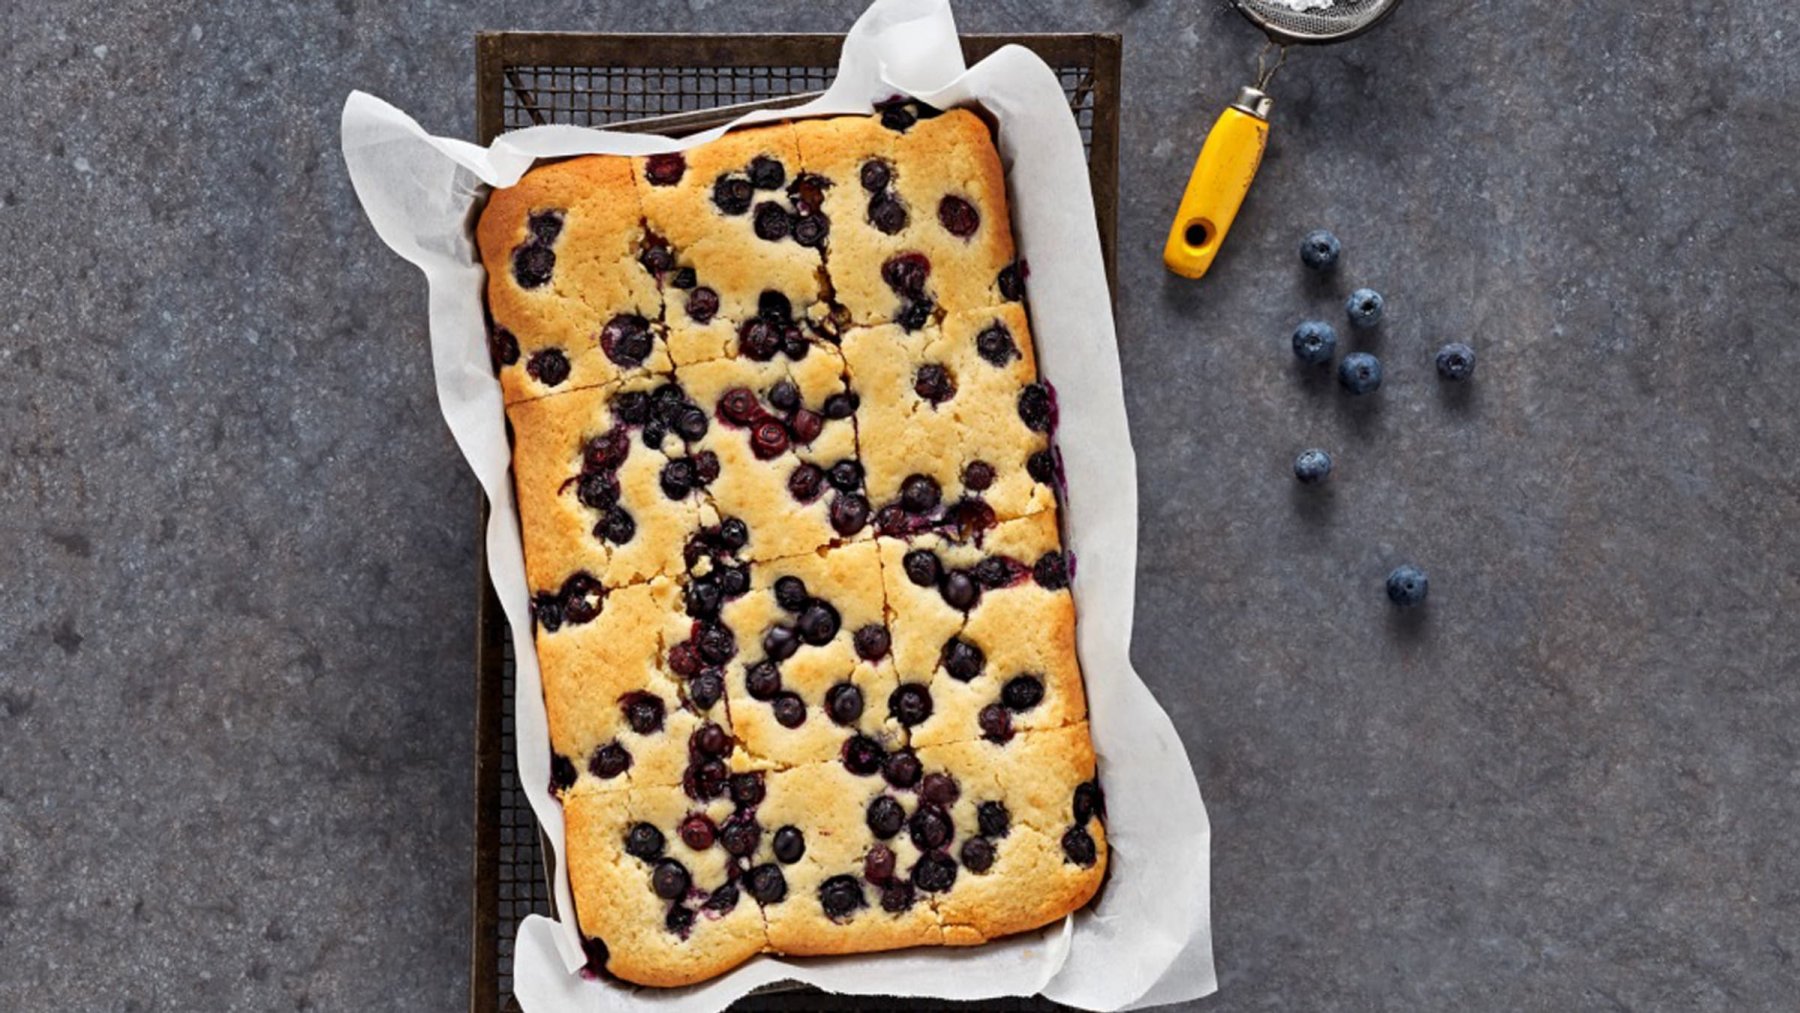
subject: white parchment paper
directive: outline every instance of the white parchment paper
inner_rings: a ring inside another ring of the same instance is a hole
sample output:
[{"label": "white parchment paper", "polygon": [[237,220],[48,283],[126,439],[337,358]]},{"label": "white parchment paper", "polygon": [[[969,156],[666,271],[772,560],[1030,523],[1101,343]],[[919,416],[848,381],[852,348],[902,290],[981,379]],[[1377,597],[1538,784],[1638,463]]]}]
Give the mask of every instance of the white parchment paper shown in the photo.
[{"label": "white parchment paper", "polygon": [[[520,928],[514,955],[515,992],[528,1011],[716,1010],[761,984],[797,979],[834,992],[967,999],[1036,994],[1089,1009],[1129,1009],[1199,997],[1217,988],[1211,949],[1209,877],[1210,828],[1190,763],[1172,723],[1134,672],[1130,659],[1137,534],[1136,480],[1110,305],[1081,138],[1056,75],[1031,51],[1011,46],[966,69],[947,0],[876,0],[848,34],[835,84],[822,98],[798,109],[748,114],[734,125],[828,113],[866,113],[880,99],[906,92],[941,108],[977,102],[997,118],[1019,248],[1029,266],[1028,303],[1041,371],[1057,390],[1067,481],[1066,538],[1077,561],[1078,646],[1108,809],[1109,877],[1096,903],[1049,928],[970,949],[933,948],[835,958],[759,958],[709,983],[676,990],[635,989],[579,976],[584,961],[562,862],[553,886],[561,921],[532,916]],[[715,138],[727,127],[679,140],[566,126],[538,127],[506,134],[488,148],[430,134],[394,107],[361,92],[350,95],[341,120],[344,153],[358,197],[381,239],[427,274],[432,352],[442,413],[492,504],[486,559],[516,645],[533,644],[500,387],[490,368],[480,299],[484,276],[472,242],[470,211],[484,186],[511,186],[538,158],[590,153],[638,154],[678,150]],[[560,804],[549,794],[548,732],[535,653],[522,647],[517,658],[515,722],[520,781],[542,826],[560,854],[564,829]]]}]

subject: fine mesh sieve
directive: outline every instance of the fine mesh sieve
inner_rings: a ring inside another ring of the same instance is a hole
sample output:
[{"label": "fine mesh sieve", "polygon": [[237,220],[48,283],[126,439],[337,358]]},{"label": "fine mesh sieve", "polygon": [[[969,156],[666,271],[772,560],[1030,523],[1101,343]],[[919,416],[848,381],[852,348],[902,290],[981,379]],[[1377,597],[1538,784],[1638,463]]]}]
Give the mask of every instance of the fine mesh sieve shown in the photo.
[{"label": "fine mesh sieve", "polygon": [[[1268,116],[1274,102],[1265,90],[1292,45],[1330,43],[1349,39],[1371,28],[1398,6],[1400,0],[1229,0],[1234,8],[1268,37],[1269,43],[1258,56],[1256,84],[1242,88],[1235,100],[1216,121],[1195,164],[1164,246],[1164,263],[1173,273],[1192,278],[1202,277],[1210,267],[1258,169],[1267,140]],[[1268,58],[1271,50],[1278,50],[1272,64]]]},{"label": "fine mesh sieve", "polygon": [[1344,40],[1367,30],[1397,6],[1399,0],[1332,0],[1312,9],[1298,10],[1281,0],[1233,0],[1234,5],[1245,17],[1264,31],[1277,44],[1303,43],[1320,44]]}]

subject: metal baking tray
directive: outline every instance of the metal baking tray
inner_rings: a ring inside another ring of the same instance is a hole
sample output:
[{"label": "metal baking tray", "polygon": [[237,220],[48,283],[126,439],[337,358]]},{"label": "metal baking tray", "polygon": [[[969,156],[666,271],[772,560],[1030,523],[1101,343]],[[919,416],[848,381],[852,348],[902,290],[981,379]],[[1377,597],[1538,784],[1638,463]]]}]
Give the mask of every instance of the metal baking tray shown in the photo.
[{"label": "metal baking tray", "polygon": [[[476,37],[477,135],[484,146],[505,131],[551,123],[652,131],[679,136],[721,124],[754,107],[797,104],[827,87],[835,76],[842,34],[701,35],[481,32]],[[512,947],[519,922],[529,914],[553,914],[545,852],[533,813],[518,782],[513,733],[513,645],[483,557],[479,565],[476,670],[475,832],[470,1004],[473,1013],[519,1010],[512,993]],[[1032,48],[1056,71],[1074,113],[1087,150],[1096,214],[1109,279],[1116,297],[1116,248],[1121,40],[1117,34],[963,35],[964,56],[972,64],[1008,43]],[[737,1008],[804,1010],[842,1008],[842,999],[803,990],[747,997]],[[965,1006],[987,1010],[1042,1009],[1042,1001],[1009,1000]],[[904,1009],[904,1001],[861,998],[858,1009]],[[481,503],[478,545],[484,545],[487,510]]]}]

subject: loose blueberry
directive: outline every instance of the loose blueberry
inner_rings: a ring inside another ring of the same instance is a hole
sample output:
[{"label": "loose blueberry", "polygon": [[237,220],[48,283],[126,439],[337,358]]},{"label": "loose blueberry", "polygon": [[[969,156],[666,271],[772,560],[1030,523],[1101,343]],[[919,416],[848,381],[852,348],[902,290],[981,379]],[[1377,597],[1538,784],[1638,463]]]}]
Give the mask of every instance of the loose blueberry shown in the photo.
[{"label": "loose blueberry", "polygon": [[655,826],[645,822],[641,822],[632,826],[626,836],[625,849],[628,854],[643,860],[651,860],[661,856],[665,848],[665,837]]},{"label": "loose blueberry", "polygon": [[1366,288],[1356,289],[1347,299],[1345,307],[1351,326],[1356,329],[1365,330],[1374,328],[1381,322],[1384,308],[1384,299],[1377,291]]},{"label": "loose blueberry", "polygon": [[986,706],[979,712],[977,723],[983,734],[983,738],[989,741],[1002,744],[1009,741],[1013,736],[1013,732],[1011,712],[1002,704],[991,704]]},{"label": "loose blueberry", "polygon": [[824,480],[824,472],[814,464],[802,463],[791,472],[788,481],[788,489],[792,497],[803,503],[810,502],[820,494]]},{"label": "loose blueberry", "polygon": [[1049,433],[1054,424],[1054,407],[1048,390],[1042,383],[1034,383],[1025,386],[1018,397],[1017,408],[1019,416],[1028,428],[1035,432]]},{"label": "loose blueberry", "polygon": [[786,171],[782,163],[774,158],[760,155],[752,159],[748,169],[748,174],[753,187],[760,190],[770,190],[779,189],[786,181]]},{"label": "loose blueberry", "polygon": [[1341,248],[1338,238],[1329,231],[1321,229],[1310,232],[1302,239],[1299,252],[1301,261],[1307,268],[1321,272],[1329,272],[1336,267]]},{"label": "loose blueberry", "polygon": [[1310,365],[1318,365],[1330,362],[1335,353],[1337,338],[1335,331],[1330,325],[1322,321],[1308,320],[1298,324],[1292,336],[1292,348],[1297,360]]},{"label": "loose blueberry", "polygon": [[1459,342],[1443,345],[1436,355],[1435,364],[1439,377],[1449,381],[1462,381],[1472,375],[1476,362],[1476,353],[1469,345]]},{"label": "loose blueberry", "polygon": [[1325,480],[1332,468],[1332,460],[1328,452],[1317,448],[1311,448],[1302,451],[1294,460],[1293,469],[1295,477],[1303,484],[1316,484]]},{"label": "loose blueberry", "polygon": [[1380,361],[1373,355],[1363,352],[1352,352],[1344,357],[1339,364],[1338,375],[1341,386],[1354,395],[1361,395],[1373,392],[1379,388],[1382,380],[1383,372]]},{"label": "loose blueberry", "polygon": [[729,793],[735,805],[743,809],[751,808],[761,803],[767,794],[763,775],[759,772],[747,772],[731,775]]},{"label": "loose blueberry", "polygon": [[631,766],[632,760],[630,753],[618,743],[614,742],[605,745],[596,750],[589,764],[590,772],[601,779],[612,779],[622,774]]},{"label": "loose blueberry", "polygon": [[867,523],[870,507],[867,500],[859,494],[842,494],[832,500],[829,510],[832,527],[839,535],[848,536],[860,531]]},{"label": "loose blueberry", "polygon": [[578,772],[573,762],[560,754],[553,754],[551,760],[551,777],[550,788],[552,792],[561,792],[573,787],[578,777]]},{"label": "loose blueberry", "polygon": [[980,587],[968,573],[959,570],[947,574],[940,589],[943,598],[951,607],[963,611],[968,611],[978,603],[981,594]]},{"label": "loose blueberry", "polygon": [[685,305],[688,316],[697,323],[706,324],[716,315],[720,307],[720,299],[716,292],[708,287],[696,287],[688,294]]},{"label": "loose blueberry", "polygon": [[922,856],[914,866],[911,877],[912,884],[922,891],[937,893],[949,890],[954,884],[957,873],[957,866],[954,860],[947,855],[940,852],[932,852]]},{"label": "loose blueberry", "polygon": [[799,727],[805,722],[806,710],[803,700],[795,693],[785,692],[776,696],[770,703],[776,721],[784,727],[791,729]]},{"label": "loose blueberry", "polygon": [[992,867],[996,856],[995,846],[983,837],[974,837],[965,841],[961,847],[960,854],[962,865],[974,873],[984,873]]},{"label": "loose blueberry", "polygon": [[881,770],[886,757],[885,752],[879,743],[867,736],[857,735],[846,741],[842,754],[843,763],[848,771],[861,776],[871,775]]},{"label": "loose blueberry", "polygon": [[631,729],[639,735],[649,735],[662,730],[665,717],[665,704],[661,699],[653,694],[642,692],[627,694],[622,703],[623,712]]},{"label": "loose blueberry", "polygon": [[828,879],[818,888],[821,906],[827,917],[837,920],[848,918],[854,911],[867,905],[861,884],[852,876],[839,875]]},{"label": "loose blueberry", "polygon": [[784,900],[787,894],[787,883],[779,867],[773,864],[763,864],[751,868],[745,875],[744,879],[751,896],[762,904],[773,904]]},{"label": "loose blueberry", "polygon": [[959,681],[968,682],[980,675],[985,667],[985,656],[979,647],[958,637],[952,637],[945,644],[941,653],[941,663],[948,674]]},{"label": "loose blueberry", "polygon": [[922,763],[913,752],[903,750],[895,753],[888,757],[882,766],[882,773],[885,780],[896,788],[910,788],[917,785],[923,773]]},{"label": "loose blueberry", "polygon": [[1084,826],[1074,826],[1065,832],[1061,840],[1062,849],[1068,861],[1083,867],[1092,867],[1097,860],[1097,845]]},{"label": "loose blueberry", "polygon": [[702,813],[693,813],[684,819],[678,828],[677,833],[688,847],[697,851],[703,851],[712,846],[716,837],[716,828],[711,819]]},{"label": "loose blueberry", "polygon": [[880,795],[870,802],[867,808],[865,817],[867,826],[878,840],[888,840],[897,835],[905,823],[906,817],[904,809],[898,801],[890,796]]},{"label": "loose blueberry", "polygon": [[526,370],[530,376],[547,386],[554,387],[559,385],[567,379],[571,371],[570,363],[566,356],[560,349],[548,348],[536,352],[527,360]]},{"label": "loose blueberry", "polygon": [[754,197],[754,190],[749,180],[740,177],[722,176],[715,182],[713,193],[713,202],[724,215],[733,216],[742,214],[749,209]]},{"label": "loose blueberry", "polygon": [[890,696],[888,704],[890,715],[904,726],[911,727],[922,723],[930,717],[933,711],[933,702],[928,689],[923,685],[912,683],[903,683],[894,690]]},{"label": "loose blueberry", "polygon": [[653,186],[671,186],[679,183],[686,169],[685,157],[680,153],[668,153],[649,156],[645,164],[645,176]]},{"label": "loose blueberry", "polygon": [[891,635],[885,626],[878,624],[869,624],[858,629],[853,636],[853,645],[858,656],[866,661],[877,662],[886,657],[891,647]]},{"label": "loose blueberry", "polygon": [[806,849],[804,834],[796,826],[788,825],[777,830],[773,837],[773,852],[777,860],[784,864],[794,864],[804,856]]},{"label": "loose blueberry", "polygon": [[1010,828],[1010,812],[1002,802],[996,801],[981,802],[977,808],[978,824],[981,834],[991,838],[1002,838],[1008,835]]},{"label": "loose blueberry", "polygon": [[861,690],[852,683],[839,683],[828,690],[825,699],[827,713],[832,721],[841,726],[850,726],[860,718],[864,709],[864,700]]},{"label": "loose blueberry", "polygon": [[1391,602],[1402,607],[1416,606],[1426,599],[1429,588],[1429,581],[1427,575],[1414,565],[1407,564],[1395,568],[1388,576],[1386,582],[1386,593]]},{"label": "loose blueberry", "polygon": [[546,246],[531,242],[516,248],[513,257],[513,271],[517,284],[526,289],[540,287],[549,281],[553,272],[556,259],[554,252]]}]

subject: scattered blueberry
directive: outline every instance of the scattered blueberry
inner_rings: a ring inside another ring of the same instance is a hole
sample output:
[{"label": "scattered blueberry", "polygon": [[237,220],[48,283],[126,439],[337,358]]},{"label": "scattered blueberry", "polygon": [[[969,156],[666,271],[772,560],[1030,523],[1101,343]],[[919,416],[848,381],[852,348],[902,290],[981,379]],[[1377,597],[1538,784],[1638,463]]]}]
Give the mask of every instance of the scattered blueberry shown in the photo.
[{"label": "scattered blueberry", "polygon": [[1436,370],[1442,379],[1450,381],[1460,381],[1468,378],[1473,372],[1476,362],[1475,352],[1468,344],[1457,342],[1444,345],[1437,353],[1435,359]]},{"label": "scattered blueberry", "polygon": [[977,809],[978,825],[982,835],[992,838],[1006,837],[1010,830],[1010,812],[1002,802],[996,801],[981,802]]},{"label": "scattered blueberry", "polygon": [[1381,363],[1374,355],[1364,352],[1354,352],[1345,356],[1339,364],[1338,375],[1340,384],[1353,395],[1361,395],[1373,392],[1380,387],[1383,373]]},{"label": "scattered blueberry", "polygon": [[806,849],[804,834],[796,827],[789,825],[778,829],[773,837],[773,852],[778,861],[784,864],[792,864],[798,861],[804,856]]},{"label": "scattered blueberry", "polygon": [[1064,833],[1061,841],[1063,850],[1068,861],[1080,866],[1087,867],[1093,866],[1097,860],[1097,845],[1084,826],[1074,826]]},{"label": "scattered blueberry", "polygon": [[1334,329],[1325,322],[1308,320],[1298,325],[1292,336],[1292,346],[1294,354],[1300,361],[1312,365],[1328,364],[1335,352],[1337,337]]},{"label": "scattered blueberry", "polygon": [[625,847],[627,853],[640,859],[649,860],[660,857],[665,850],[665,839],[660,830],[648,823],[641,822],[634,825],[627,833]]},{"label": "scattered blueberry", "polygon": [[888,705],[891,716],[906,727],[912,727],[922,723],[930,717],[933,711],[933,702],[929,691],[925,686],[914,683],[902,683],[890,696]]},{"label": "scattered blueberry", "polygon": [[677,184],[685,172],[686,164],[684,156],[678,152],[648,156],[645,166],[645,176],[651,184],[657,186],[669,186]]},{"label": "scattered blueberry", "polygon": [[787,896],[787,885],[784,876],[779,867],[773,864],[763,864],[752,868],[746,873],[744,878],[750,893],[758,902],[766,905],[781,902]]},{"label": "scattered blueberry", "polygon": [[755,189],[771,190],[780,188],[786,181],[785,169],[781,162],[767,156],[759,155],[752,159],[747,172]]},{"label": "scattered blueberry", "polygon": [[1429,582],[1427,575],[1415,566],[1408,563],[1394,569],[1388,576],[1386,582],[1386,593],[1391,602],[1402,607],[1415,606],[1424,602],[1428,594]]},{"label": "scattered blueberry", "polygon": [[1332,459],[1326,451],[1316,448],[1303,450],[1296,458],[1293,465],[1295,477],[1303,484],[1316,484],[1325,480],[1332,470]]},{"label": "scattered blueberry", "polygon": [[1346,302],[1345,309],[1352,327],[1361,330],[1372,329],[1381,322],[1384,306],[1383,297],[1376,291],[1366,288],[1360,288],[1351,293]]},{"label": "scattered blueberry", "polygon": [[850,725],[860,718],[864,710],[864,699],[861,690],[852,683],[839,683],[828,690],[825,699],[827,713],[833,722],[842,726]]},{"label": "scattered blueberry", "polygon": [[982,837],[973,837],[965,841],[961,847],[960,855],[963,866],[975,873],[984,873],[991,868],[996,856],[996,849],[990,841]]},{"label": "scattered blueberry", "polygon": [[1334,234],[1327,230],[1320,229],[1309,232],[1303,239],[1300,246],[1300,259],[1305,266],[1315,271],[1326,272],[1333,270],[1336,266],[1341,250],[1340,242]]},{"label": "scattered blueberry", "polygon": [[822,908],[827,917],[837,920],[845,919],[858,909],[866,906],[867,902],[861,885],[853,876],[842,875],[829,878],[819,887],[819,897]]}]

